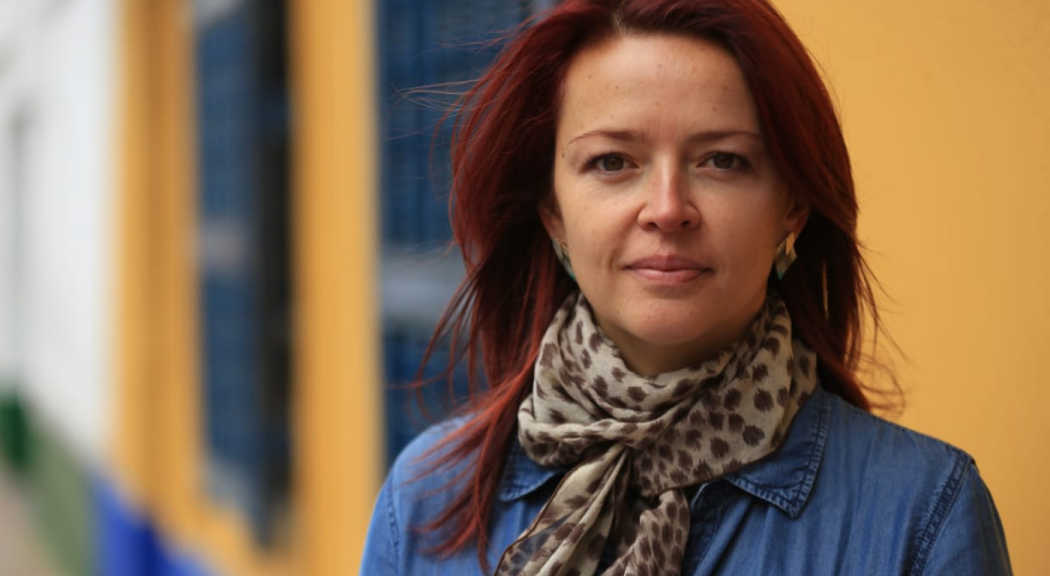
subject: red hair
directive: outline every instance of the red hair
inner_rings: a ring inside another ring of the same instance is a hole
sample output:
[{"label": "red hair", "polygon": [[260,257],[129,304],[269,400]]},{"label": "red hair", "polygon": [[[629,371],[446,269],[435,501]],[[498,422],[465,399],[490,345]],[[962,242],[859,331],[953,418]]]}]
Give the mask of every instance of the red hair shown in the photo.
[{"label": "red hair", "polygon": [[[454,236],[462,251],[468,272],[436,331],[431,350],[439,340],[464,341],[472,394],[466,423],[443,441],[438,466],[450,466],[470,459],[457,480],[466,481],[450,506],[428,526],[449,530],[437,553],[453,553],[475,543],[483,565],[490,515],[516,423],[518,407],[531,388],[533,367],[541,339],[553,314],[574,287],[559,265],[539,216],[539,206],[551,195],[556,125],[563,80],[571,60],[581,47],[612,36],[657,33],[685,34],[717,42],[735,57],[751,89],[768,150],[792,193],[812,207],[806,228],[797,240],[798,261],[777,288],[791,313],[795,333],[818,354],[822,386],[865,411],[871,406],[856,375],[862,359],[862,325],[866,314],[879,326],[870,273],[864,261],[856,234],[858,208],[849,156],[831,98],[809,54],[784,19],[767,0],[566,0],[533,22],[527,22],[468,93],[453,116],[451,217]],[[476,376],[479,359],[488,385],[483,391]]]}]

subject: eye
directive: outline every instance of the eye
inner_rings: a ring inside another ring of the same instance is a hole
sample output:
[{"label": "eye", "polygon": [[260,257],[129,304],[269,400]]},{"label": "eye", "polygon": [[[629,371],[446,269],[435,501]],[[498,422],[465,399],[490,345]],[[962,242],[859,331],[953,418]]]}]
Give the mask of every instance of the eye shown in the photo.
[{"label": "eye", "polygon": [[719,170],[732,170],[741,168],[746,162],[744,158],[736,154],[723,152],[711,155],[705,163]]},{"label": "eye", "polygon": [[626,166],[626,161],[622,156],[615,154],[604,154],[595,158],[592,162],[593,165],[603,172],[618,172],[623,170]]}]

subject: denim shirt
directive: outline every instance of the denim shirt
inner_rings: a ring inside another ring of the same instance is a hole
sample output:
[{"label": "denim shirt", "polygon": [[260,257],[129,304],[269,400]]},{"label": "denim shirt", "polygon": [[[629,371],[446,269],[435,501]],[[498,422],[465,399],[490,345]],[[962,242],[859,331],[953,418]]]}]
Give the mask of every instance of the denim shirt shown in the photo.
[{"label": "denim shirt", "polygon": [[[798,413],[782,448],[771,456],[699,487],[691,501],[691,525],[681,575],[788,575],[995,575],[1012,574],[1003,530],[995,505],[970,456],[947,444],[872,416],[819,388]],[[444,558],[426,551],[449,533],[417,530],[444,509],[455,495],[446,485],[473,462],[422,476],[428,464],[418,459],[462,421],[453,421],[429,429],[401,453],[379,495],[364,549],[361,575],[440,576],[483,574],[474,546]],[[494,571],[503,550],[523,533],[540,511],[566,469],[543,468],[527,457],[515,440],[508,457],[493,510],[490,533],[489,570]]]}]

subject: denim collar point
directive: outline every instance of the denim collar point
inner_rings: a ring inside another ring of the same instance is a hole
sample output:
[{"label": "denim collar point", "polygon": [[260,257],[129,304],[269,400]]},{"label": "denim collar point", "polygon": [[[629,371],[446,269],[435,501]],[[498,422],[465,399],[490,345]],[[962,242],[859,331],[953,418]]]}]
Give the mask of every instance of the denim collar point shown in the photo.
[{"label": "denim collar point", "polygon": [[789,430],[787,439],[779,451],[762,460],[729,475],[724,478],[738,488],[779,508],[793,519],[798,518],[810,496],[824,453],[830,425],[830,397],[819,385],[814,393],[798,413]]},{"label": "denim collar point", "polygon": [[526,455],[519,442],[515,440],[512,444],[500,486],[499,497],[502,502],[509,502],[527,496],[537,490],[553,477],[562,473],[566,469],[559,467],[549,468],[541,466]]}]

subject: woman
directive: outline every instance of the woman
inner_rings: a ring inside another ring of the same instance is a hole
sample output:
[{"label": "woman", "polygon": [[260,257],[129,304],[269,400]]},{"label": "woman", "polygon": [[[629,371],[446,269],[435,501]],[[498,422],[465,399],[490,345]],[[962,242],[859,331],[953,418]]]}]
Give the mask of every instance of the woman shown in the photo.
[{"label": "woman", "polygon": [[490,386],[462,417],[427,431],[401,455],[380,494],[366,547],[361,574],[691,575],[708,574],[1009,574],[1004,535],[993,502],[971,459],[958,449],[870,416],[868,399],[857,377],[864,310],[878,326],[870,279],[855,236],[857,207],[847,150],[828,93],[800,41],[766,0],[566,0],[518,35],[465,99],[453,146],[453,226],[469,272],[438,334],[468,335],[468,363],[480,359]]}]

